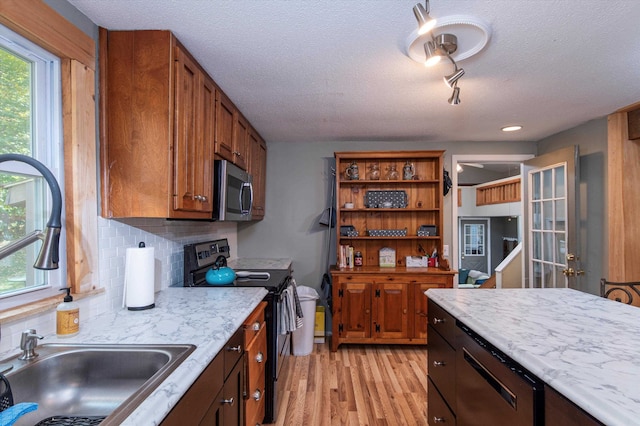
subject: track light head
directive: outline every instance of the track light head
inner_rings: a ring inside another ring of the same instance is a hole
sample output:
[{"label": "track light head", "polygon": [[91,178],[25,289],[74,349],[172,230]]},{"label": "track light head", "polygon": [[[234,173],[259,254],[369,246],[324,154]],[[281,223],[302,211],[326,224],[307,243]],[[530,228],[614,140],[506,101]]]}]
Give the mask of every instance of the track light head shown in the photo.
[{"label": "track light head", "polygon": [[452,96],[448,99],[448,103],[451,105],[456,105],[460,104],[461,100],[460,102],[459,94],[460,90],[459,87],[455,86],[453,89],[453,91]]},{"label": "track light head", "polygon": [[426,57],[425,66],[430,67],[436,64],[440,61],[442,56],[440,50],[436,46],[433,41],[429,41],[424,44],[424,46]]},{"label": "track light head", "polygon": [[436,20],[429,16],[429,2],[430,1],[426,0],[426,7],[419,3],[414,6],[413,11],[416,18],[418,22],[418,34],[421,35],[425,34],[432,30],[435,26]]},{"label": "track light head", "polygon": [[465,72],[462,68],[458,69],[456,68],[453,73],[447,76],[444,76],[443,79],[445,83],[449,88],[453,88],[459,79],[463,76]]}]

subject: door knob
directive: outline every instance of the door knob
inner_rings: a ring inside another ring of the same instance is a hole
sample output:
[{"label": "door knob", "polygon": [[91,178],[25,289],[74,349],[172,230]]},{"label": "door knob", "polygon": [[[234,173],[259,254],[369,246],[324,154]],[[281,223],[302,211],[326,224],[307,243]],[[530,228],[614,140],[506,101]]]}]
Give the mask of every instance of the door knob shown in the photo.
[{"label": "door knob", "polygon": [[575,270],[572,268],[567,268],[562,271],[563,274],[568,277],[583,275],[584,273],[584,271],[580,269],[576,270]]}]

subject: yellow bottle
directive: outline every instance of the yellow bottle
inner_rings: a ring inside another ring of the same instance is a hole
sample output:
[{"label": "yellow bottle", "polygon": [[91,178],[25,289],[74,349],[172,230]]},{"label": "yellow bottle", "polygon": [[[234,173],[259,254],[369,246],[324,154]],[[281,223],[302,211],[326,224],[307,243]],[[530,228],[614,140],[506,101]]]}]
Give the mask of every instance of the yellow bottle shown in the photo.
[{"label": "yellow bottle", "polygon": [[59,337],[66,337],[74,335],[79,332],[79,307],[78,303],[74,302],[70,293],[71,287],[60,288],[60,291],[66,291],[67,293],[64,298],[63,303],[58,304],[56,315],[56,332]]}]

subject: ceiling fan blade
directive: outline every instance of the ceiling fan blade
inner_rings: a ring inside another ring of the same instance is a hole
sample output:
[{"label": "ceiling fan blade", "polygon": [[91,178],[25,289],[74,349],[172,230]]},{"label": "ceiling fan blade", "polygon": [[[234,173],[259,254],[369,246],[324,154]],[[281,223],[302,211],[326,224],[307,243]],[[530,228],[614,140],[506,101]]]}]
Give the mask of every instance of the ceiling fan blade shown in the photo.
[{"label": "ceiling fan blade", "polygon": [[484,165],[479,163],[459,163],[465,166],[468,166],[478,168],[484,168]]}]

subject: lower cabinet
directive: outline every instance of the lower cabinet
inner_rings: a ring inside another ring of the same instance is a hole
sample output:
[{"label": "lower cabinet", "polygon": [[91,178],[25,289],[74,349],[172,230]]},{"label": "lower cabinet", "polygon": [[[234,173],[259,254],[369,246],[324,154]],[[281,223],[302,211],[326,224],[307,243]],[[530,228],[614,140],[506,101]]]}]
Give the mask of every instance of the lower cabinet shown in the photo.
[{"label": "lower cabinet", "polygon": [[244,335],[244,330],[241,328],[232,336],[219,353],[160,424],[164,426],[181,426],[187,424],[193,425],[240,426],[244,421],[244,406],[243,402],[244,380],[244,351],[243,347]]},{"label": "lower cabinet", "polygon": [[[602,424],[572,402],[549,386],[529,375],[526,381],[513,372],[524,368],[504,354],[500,354],[478,334],[468,335],[464,333],[465,325],[457,326],[455,317],[429,299],[428,304],[428,424],[433,426],[441,424],[464,426],[495,424],[531,426],[589,426]],[[534,391],[532,385],[536,381],[541,384],[542,392]],[[512,406],[504,402],[512,400]],[[485,290],[468,290],[473,291],[489,291]]]},{"label": "lower cabinet", "polygon": [[265,415],[265,367],[267,360],[267,352],[266,325],[264,312],[267,302],[262,302],[247,319],[243,326],[244,331],[245,357],[245,389],[244,394],[245,426],[255,426],[263,422]]},{"label": "lower cabinet", "polygon": [[453,287],[453,274],[403,273],[389,273],[383,270],[379,273],[338,270],[333,270],[332,274],[333,318],[331,350],[336,351],[339,345],[343,343],[426,344],[427,299],[424,293],[427,289],[437,287]]}]

